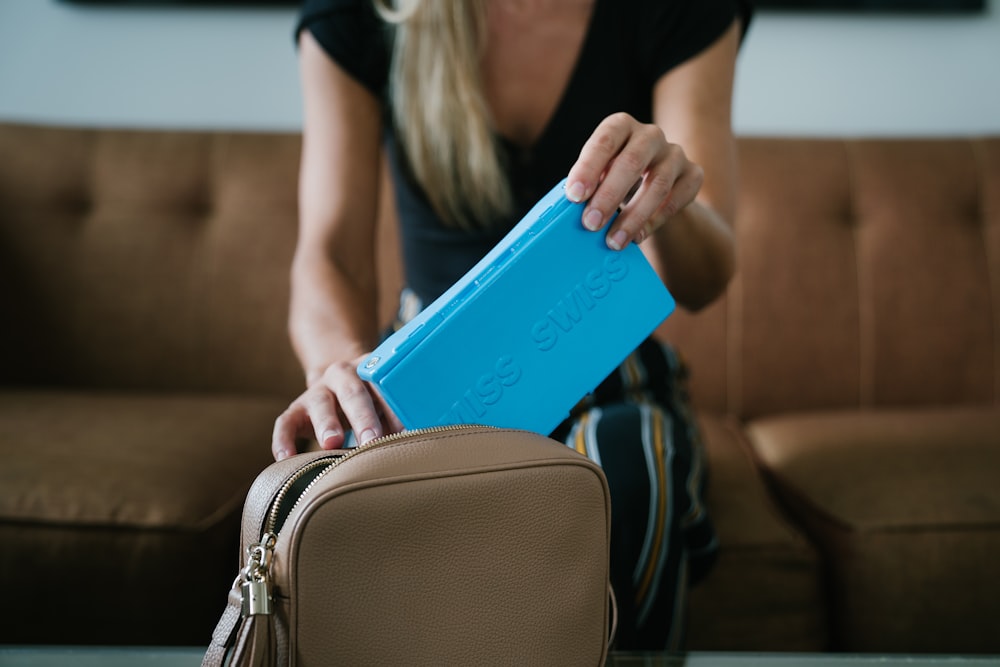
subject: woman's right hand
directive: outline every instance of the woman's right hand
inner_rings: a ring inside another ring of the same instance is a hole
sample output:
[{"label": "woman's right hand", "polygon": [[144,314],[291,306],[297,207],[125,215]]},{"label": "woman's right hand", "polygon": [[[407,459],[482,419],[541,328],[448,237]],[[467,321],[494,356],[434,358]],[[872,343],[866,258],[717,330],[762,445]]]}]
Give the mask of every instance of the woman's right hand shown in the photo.
[{"label": "woman's right hand", "polygon": [[402,431],[404,427],[375,388],[358,377],[356,371],[357,364],[368,355],[363,355],[352,361],[340,361],[330,364],[320,376],[310,382],[309,386],[275,421],[271,447],[275,460],[279,461],[298,452],[298,441],[315,438],[322,449],[334,449],[344,446],[348,429],[354,431],[359,445],[383,435]]}]

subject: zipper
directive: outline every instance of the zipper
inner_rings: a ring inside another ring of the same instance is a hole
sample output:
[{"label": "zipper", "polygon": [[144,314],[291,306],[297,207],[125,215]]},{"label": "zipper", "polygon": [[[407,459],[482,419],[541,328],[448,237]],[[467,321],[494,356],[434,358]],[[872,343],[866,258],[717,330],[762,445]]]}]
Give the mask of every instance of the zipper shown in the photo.
[{"label": "zipper", "polygon": [[[263,533],[277,536],[288,516],[298,507],[302,500],[317,483],[322,478],[338,465],[362,452],[377,446],[382,446],[408,437],[466,429],[473,425],[464,424],[439,426],[410,430],[382,436],[355,447],[330,456],[314,460],[294,472],[281,486],[268,512]],[[297,493],[293,490],[295,486],[305,484]],[[497,427],[475,425],[476,427],[493,429]]]},{"label": "zipper", "polygon": [[[317,482],[339,464],[366,450],[391,443],[413,435],[423,435],[464,429],[474,425],[449,425],[412,430],[383,436],[348,450],[344,450],[311,461],[291,474],[280,487],[268,511],[259,543],[247,546],[247,565],[241,570],[232,587],[241,591],[241,614],[244,619],[256,615],[270,616],[273,612],[273,582],[271,578],[270,567],[280,530],[287,519]],[[480,428],[495,429],[491,426],[480,426]]]},{"label": "zipper", "polygon": [[338,453],[316,459],[298,469],[284,481],[267,513],[265,525],[264,534],[277,534],[291,510],[289,506],[287,511],[283,511],[290,496],[298,497],[301,492],[295,494],[295,486],[304,484],[307,489],[315,477],[323,473],[324,469],[333,465],[336,460],[343,457],[343,453]]}]

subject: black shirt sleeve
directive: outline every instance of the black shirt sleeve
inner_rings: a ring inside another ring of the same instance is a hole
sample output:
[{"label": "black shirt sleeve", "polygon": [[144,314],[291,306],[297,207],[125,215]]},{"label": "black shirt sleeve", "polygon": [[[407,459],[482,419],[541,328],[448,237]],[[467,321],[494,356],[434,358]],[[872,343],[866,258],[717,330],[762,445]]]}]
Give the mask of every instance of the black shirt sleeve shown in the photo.
[{"label": "black shirt sleeve", "polygon": [[646,63],[648,82],[652,84],[668,71],[700,53],[721,37],[737,18],[741,19],[742,30],[744,35],[752,16],[752,7],[749,0],[645,0],[644,18],[640,26],[640,62]]},{"label": "black shirt sleeve", "polygon": [[381,99],[385,98],[390,61],[389,40],[389,27],[377,14],[370,0],[304,0],[295,30],[296,41],[302,30],[308,30],[328,55],[350,75]]}]

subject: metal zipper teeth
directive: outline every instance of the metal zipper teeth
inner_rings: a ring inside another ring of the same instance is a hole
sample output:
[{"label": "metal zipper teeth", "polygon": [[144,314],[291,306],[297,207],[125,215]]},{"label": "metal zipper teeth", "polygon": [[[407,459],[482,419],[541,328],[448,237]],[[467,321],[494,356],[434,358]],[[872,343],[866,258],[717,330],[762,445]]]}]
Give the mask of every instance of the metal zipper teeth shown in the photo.
[{"label": "metal zipper teeth", "polygon": [[445,425],[411,430],[382,436],[351,449],[347,450],[342,454],[315,460],[298,470],[284,482],[269,510],[264,533],[274,533],[279,508],[287,496],[292,485],[304,475],[318,467],[326,467],[301,491],[287,514],[290,516],[320,479],[329,473],[332,469],[363,451],[399,440],[406,437],[467,429],[471,426],[490,429],[497,428],[491,426],[469,425]]},{"label": "metal zipper teeth", "polygon": [[292,487],[296,482],[304,476],[317,468],[332,465],[331,459],[337,459],[336,454],[329,457],[324,457],[314,460],[298,469],[289,477],[284,481],[273,501],[268,511],[266,520],[264,533],[273,533],[276,525],[280,509]]}]

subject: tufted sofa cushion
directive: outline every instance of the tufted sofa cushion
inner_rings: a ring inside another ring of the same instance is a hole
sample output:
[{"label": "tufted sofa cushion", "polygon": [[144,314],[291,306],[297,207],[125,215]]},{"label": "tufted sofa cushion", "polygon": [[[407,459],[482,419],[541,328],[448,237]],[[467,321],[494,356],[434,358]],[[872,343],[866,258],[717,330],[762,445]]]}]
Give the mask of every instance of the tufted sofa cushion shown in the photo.
[{"label": "tufted sofa cushion", "polygon": [[693,370],[692,389],[697,405],[705,412],[733,415],[744,425],[748,449],[782,507],[820,552],[832,648],[845,651],[999,652],[994,622],[1000,615],[1000,589],[988,574],[1000,541],[1000,407],[1000,300],[1000,139],[871,139],[741,138],[741,189],[737,222],[738,272],[725,297],[697,315],[678,311],[661,331],[681,348]]},{"label": "tufted sofa cushion", "polygon": [[296,189],[298,142],[295,136],[259,134],[92,130],[7,126],[0,134],[0,216],[0,301],[6,322],[0,329],[0,382],[10,384],[119,389],[286,393],[300,390],[302,377],[291,352],[285,323],[290,264],[297,223]]},{"label": "tufted sofa cushion", "polygon": [[296,227],[295,189],[298,137],[291,135],[93,130],[4,125],[0,127],[0,466],[0,577],[19,613],[5,616],[0,641],[23,643],[206,643],[236,569],[239,520],[247,487],[270,459],[268,443],[274,418],[303,384],[285,332],[288,274]]},{"label": "tufted sofa cushion", "polygon": [[741,186],[737,224],[738,272],[725,297],[700,314],[679,313],[668,320],[663,333],[679,345],[697,372],[692,388],[699,406],[749,419],[778,413],[873,406],[994,405],[1000,380],[1000,327],[996,326],[1000,303],[1000,139],[865,140],[744,138],[740,140]]}]

